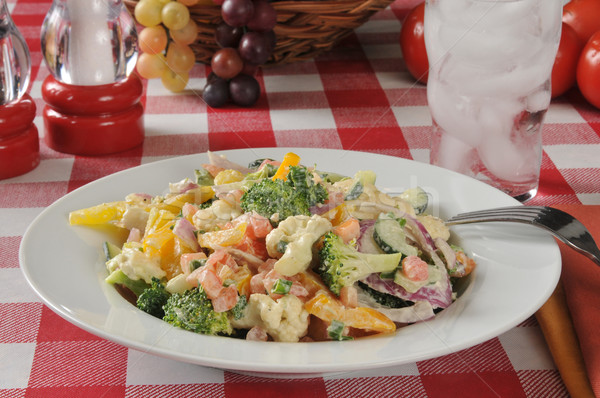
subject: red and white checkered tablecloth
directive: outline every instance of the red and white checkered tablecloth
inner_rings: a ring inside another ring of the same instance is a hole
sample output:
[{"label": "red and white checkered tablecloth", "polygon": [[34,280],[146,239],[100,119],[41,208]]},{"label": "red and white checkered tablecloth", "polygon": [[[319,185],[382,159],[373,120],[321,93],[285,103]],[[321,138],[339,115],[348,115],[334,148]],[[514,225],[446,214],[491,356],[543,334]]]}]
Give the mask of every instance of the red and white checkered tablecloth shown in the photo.
[{"label": "red and white checkered tablecloth", "polygon": [[[399,0],[378,14],[330,53],[311,61],[266,69],[258,75],[264,93],[253,108],[208,109],[199,97],[207,74],[206,66],[196,65],[186,93],[175,95],[163,89],[159,80],[147,82],[144,96],[146,137],[141,147],[111,157],[77,157],[54,152],[41,141],[41,165],[27,174],[0,182],[0,397],[281,397],[568,397],[539,328],[533,317],[500,336],[466,350],[439,358],[400,366],[310,379],[272,379],[256,378],[160,358],[146,362],[145,354],[96,337],[63,320],[42,303],[25,281],[18,262],[18,248],[27,226],[44,208],[77,187],[117,171],[164,158],[213,150],[253,147],[305,147],[338,148],[373,152],[428,162],[430,115],[426,104],[426,87],[414,84],[403,63],[398,39],[402,18],[418,0]],[[591,108],[575,90],[552,102],[544,129],[544,150],[540,189],[532,204],[600,203],[600,110]],[[47,0],[8,0],[13,19],[28,42],[33,62],[31,93],[38,106],[36,125],[43,136],[41,83],[47,74],[40,51],[40,26],[51,2]]]}]

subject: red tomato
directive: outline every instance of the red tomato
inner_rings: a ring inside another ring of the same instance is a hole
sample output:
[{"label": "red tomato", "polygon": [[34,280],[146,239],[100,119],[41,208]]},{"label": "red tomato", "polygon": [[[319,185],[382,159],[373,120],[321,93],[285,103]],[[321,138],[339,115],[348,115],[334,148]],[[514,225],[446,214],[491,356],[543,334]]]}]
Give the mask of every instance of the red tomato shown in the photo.
[{"label": "red tomato", "polygon": [[600,0],[572,0],[564,6],[562,20],[574,29],[582,42],[585,43],[596,31],[600,30]]},{"label": "red tomato", "polygon": [[578,61],[583,45],[574,29],[567,24],[563,22],[560,42],[553,68],[551,78],[552,98],[558,97],[575,85],[577,65]]},{"label": "red tomato", "polygon": [[423,2],[411,10],[403,22],[400,35],[400,44],[406,66],[410,74],[419,82],[425,84],[427,83],[429,66],[425,45],[424,34],[424,19],[425,3]]},{"label": "red tomato", "polygon": [[582,94],[591,104],[600,109],[600,30],[591,37],[582,50],[577,67],[577,83]]}]

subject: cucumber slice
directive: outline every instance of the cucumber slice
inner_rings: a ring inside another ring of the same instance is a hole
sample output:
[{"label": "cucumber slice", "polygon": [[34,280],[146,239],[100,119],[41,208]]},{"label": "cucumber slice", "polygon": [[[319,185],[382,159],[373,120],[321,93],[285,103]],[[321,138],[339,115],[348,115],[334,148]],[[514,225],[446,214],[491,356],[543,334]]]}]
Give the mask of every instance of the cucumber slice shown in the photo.
[{"label": "cucumber slice", "polygon": [[200,169],[195,169],[194,171],[196,182],[198,185],[205,186],[209,186],[214,184],[214,180],[212,176],[206,169],[202,168]]},{"label": "cucumber slice", "polygon": [[362,182],[364,184],[370,184],[374,185],[376,181],[376,174],[371,170],[363,170],[356,172],[356,173],[353,178],[357,180]]},{"label": "cucumber slice", "polygon": [[359,180],[355,181],[347,192],[344,198],[346,200],[354,200],[358,198],[363,192],[363,184]]},{"label": "cucumber slice", "polygon": [[419,187],[415,187],[406,190],[400,194],[400,198],[410,203],[414,210],[417,215],[422,214],[426,210],[428,206],[428,202],[429,198],[427,193],[423,189]]},{"label": "cucumber slice", "polygon": [[381,214],[376,221],[374,226],[373,237],[375,241],[385,253],[401,253],[405,256],[418,255],[418,249],[407,242],[406,235],[404,228],[400,220],[391,216]]},{"label": "cucumber slice", "polygon": [[361,235],[359,238],[357,246],[360,252],[365,253],[384,254],[379,245],[375,241],[373,237],[374,225],[368,227]]},{"label": "cucumber slice", "polygon": [[117,246],[116,245],[111,243],[112,242],[105,241],[103,244],[103,251],[105,255],[106,261],[108,261],[114,257],[121,253],[121,249]]},{"label": "cucumber slice", "polygon": [[363,192],[365,185],[369,184],[374,185],[376,180],[376,175],[373,171],[369,170],[363,170],[356,173],[353,178],[354,182],[347,192],[344,200],[354,200],[358,198]]},{"label": "cucumber slice", "polygon": [[332,172],[327,172],[315,170],[316,173],[326,182],[333,183],[341,181],[349,178],[348,176]]},{"label": "cucumber slice", "polygon": [[269,158],[259,158],[255,160],[250,162],[247,167],[250,169],[254,170],[258,169],[261,164],[266,160],[273,161],[273,159]]}]

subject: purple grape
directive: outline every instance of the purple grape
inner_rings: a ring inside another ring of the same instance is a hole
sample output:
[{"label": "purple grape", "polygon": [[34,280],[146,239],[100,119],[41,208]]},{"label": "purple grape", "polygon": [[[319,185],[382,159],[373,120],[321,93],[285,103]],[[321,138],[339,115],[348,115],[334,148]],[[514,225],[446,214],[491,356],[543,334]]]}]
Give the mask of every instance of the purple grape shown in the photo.
[{"label": "purple grape", "polygon": [[229,48],[223,48],[214,53],[211,62],[212,72],[224,79],[230,79],[240,73],[243,68],[244,62],[236,49],[227,47]]},{"label": "purple grape", "polygon": [[231,79],[229,86],[230,97],[234,103],[240,106],[248,107],[254,105],[260,96],[260,86],[258,82],[254,77],[245,74],[241,74]]},{"label": "purple grape", "polygon": [[250,30],[261,32],[264,32],[272,30],[276,24],[277,20],[277,15],[276,11],[270,3],[266,0],[254,0],[254,10],[252,18],[248,21],[247,26]]},{"label": "purple grape", "polygon": [[276,43],[276,35],[274,31],[272,30],[264,32],[263,31],[263,36],[264,34],[266,38],[271,47],[271,51],[273,51],[275,49]]},{"label": "purple grape", "polygon": [[260,65],[266,63],[272,53],[273,49],[269,38],[263,33],[250,31],[252,32],[246,32],[242,37],[239,44],[238,51],[242,59],[246,62],[255,65]]},{"label": "purple grape", "polygon": [[260,66],[258,65],[253,65],[248,63],[244,63],[244,65],[240,74],[246,74],[251,76],[255,76],[260,68]]},{"label": "purple grape", "polygon": [[250,0],[225,0],[221,7],[221,14],[225,22],[232,27],[244,27],[252,17],[254,9],[253,2]]},{"label": "purple grape", "polygon": [[222,22],[216,27],[215,32],[215,39],[218,45],[223,48],[230,47],[234,48],[238,46],[240,40],[244,32],[242,27],[233,27],[224,22]]},{"label": "purple grape", "polygon": [[202,98],[209,106],[214,108],[218,108],[226,104],[229,99],[229,83],[225,80],[221,78],[216,75],[211,73],[207,79],[207,83],[203,91]]},{"label": "purple grape", "polygon": [[224,80],[221,78],[213,72],[211,71],[207,77],[207,81],[206,79],[207,84],[211,83],[216,80]]}]

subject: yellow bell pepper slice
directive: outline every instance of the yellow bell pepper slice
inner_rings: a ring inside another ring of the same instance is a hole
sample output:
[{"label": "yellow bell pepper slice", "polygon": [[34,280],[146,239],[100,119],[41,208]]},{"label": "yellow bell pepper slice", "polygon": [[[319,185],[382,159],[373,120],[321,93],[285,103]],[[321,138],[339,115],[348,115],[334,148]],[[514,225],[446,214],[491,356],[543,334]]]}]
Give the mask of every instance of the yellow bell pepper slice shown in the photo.
[{"label": "yellow bell pepper slice", "polygon": [[126,205],[125,201],[117,201],[102,204],[70,212],[69,217],[69,225],[99,225],[119,221],[122,217],[126,209]]},{"label": "yellow bell pepper slice", "polygon": [[241,242],[246,232],[247,224],[245,223],[241,223],[234,228],[208,232],[199,235],[198,240],[201,246],[214,250],[218,249],[220,247],[236,245]]},{"label": "yellow bell pepper slice", "polygon": [[300,162],[300,158],[296,153],[288,152],[284,157],[280,165],[275,174],[272,178],[274,180],[281,179],[286,180],[286,177],[289,171],[289,166],[297,166]]},{"label": "yellow bell pepper slice", "polygon": [[219,185],[228,184],[241,181],[244,179],[244,175],[240,171],[229,169],[221,171],[214,177],[214,184]]}]

